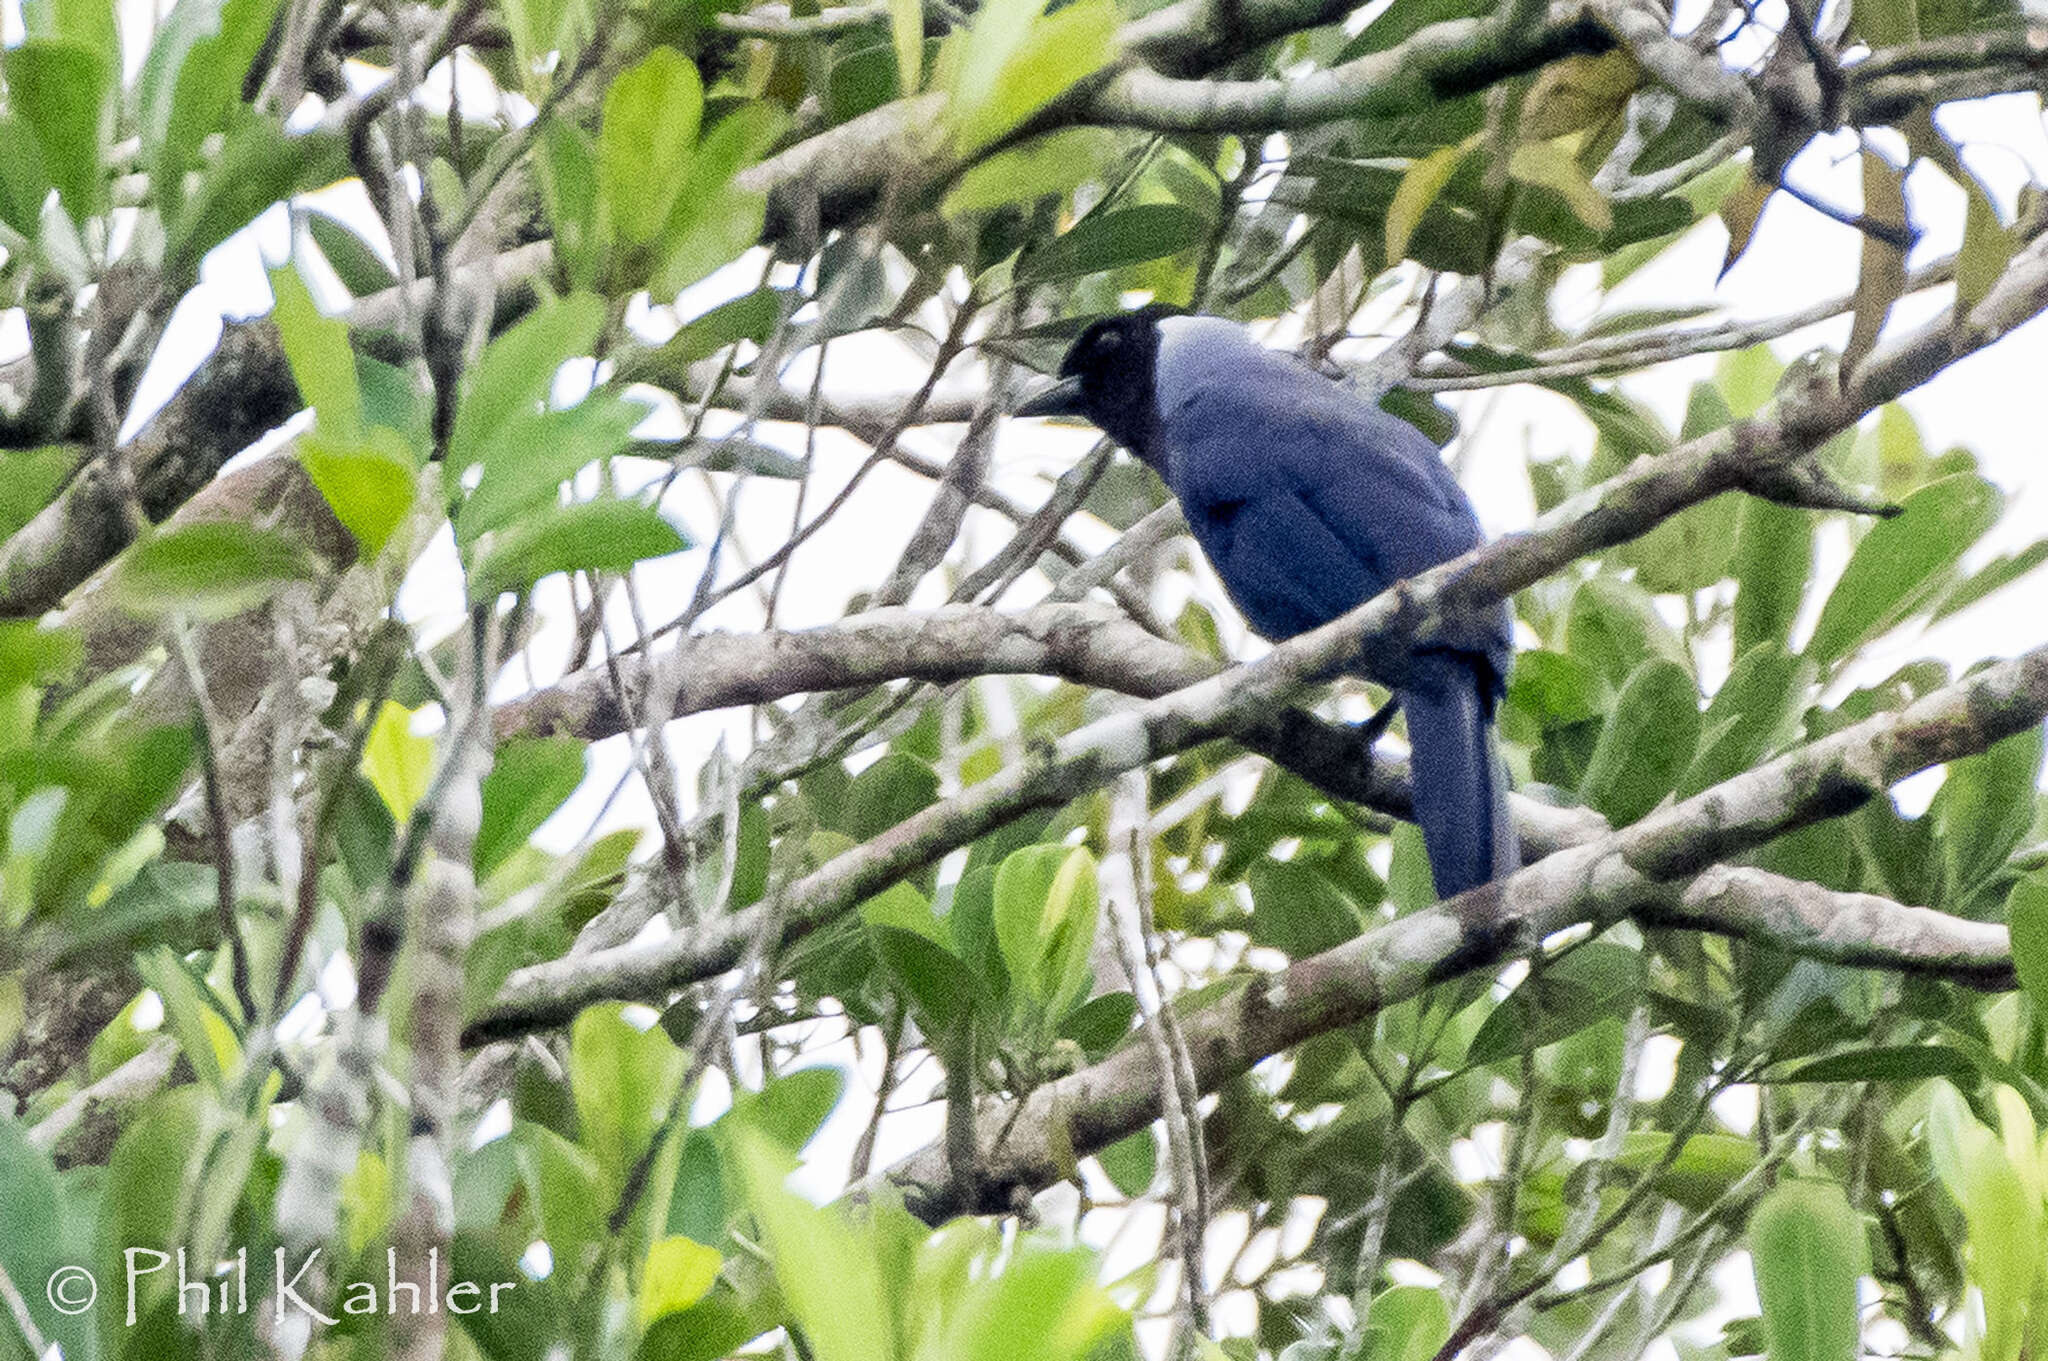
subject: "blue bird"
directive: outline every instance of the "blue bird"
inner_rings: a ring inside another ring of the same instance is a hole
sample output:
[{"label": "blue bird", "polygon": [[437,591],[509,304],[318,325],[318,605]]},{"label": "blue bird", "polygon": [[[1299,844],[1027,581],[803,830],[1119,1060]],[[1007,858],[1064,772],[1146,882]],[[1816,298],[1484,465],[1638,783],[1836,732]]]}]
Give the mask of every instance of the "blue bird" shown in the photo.
[{"label": "blue bird", "polygon": [[[1071,345],[1055,385],[1019,406],[1017,415],[1073,415],[1090,421],[1159,473],[1179,501],[1193,535],[1252,629],[1281,641],[1329,622],[1394,584],[1471,550],[1484,539],[1471,505],[1431,441],[1414,427],[1349,392],[1292,357],[1262,348],[1235,322],[1148,308],[1096,321]],[[1449,897],[1497,878],[1520,864],[1491,726],[1511,662],[1510,617],[1505,604],[1473,622],[1464,636],[1416,648],[1394,700],[1406,716],[1411,747],[1413,803],[1439,896]]]}]

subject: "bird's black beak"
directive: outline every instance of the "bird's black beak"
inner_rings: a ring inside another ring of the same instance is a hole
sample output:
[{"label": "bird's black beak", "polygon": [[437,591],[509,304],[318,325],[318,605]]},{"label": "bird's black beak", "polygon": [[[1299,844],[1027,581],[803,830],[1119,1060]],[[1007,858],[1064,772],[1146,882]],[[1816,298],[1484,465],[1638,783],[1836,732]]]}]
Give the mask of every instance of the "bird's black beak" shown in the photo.
[{"label": "bird's black beak", "polygon": [[1076,376],[1058,381],[1022,402],[1012,414],[1021,417],[1035,417],[1065,415],[1083,415],[1085,399],[1081,379]]}]

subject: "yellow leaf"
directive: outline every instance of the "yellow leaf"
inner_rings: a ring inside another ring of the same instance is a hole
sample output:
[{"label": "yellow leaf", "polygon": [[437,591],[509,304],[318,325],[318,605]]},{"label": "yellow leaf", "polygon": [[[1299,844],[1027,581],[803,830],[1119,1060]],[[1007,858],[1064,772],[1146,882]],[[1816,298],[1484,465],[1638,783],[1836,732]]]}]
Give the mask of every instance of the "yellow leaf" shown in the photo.
[{"label": "yellow leaf", "polygon": [[1617,48],[1598,57],[1574,57],[1551,63],[1541,70],[1524,101],[1520,124],[1520,135],[1531,141],[1544,141],[1566,134],[1600,126],[1619,113],[1641,82],[1639,67],[1626,50]]},{"label": "yellow leaf", "polygon": [[389,1226],[391,1187],[388,1166],[375,1151],[362,1150],[353,1169],[344,1175],[341,1186],[341,1198],[345,1214],[345,1239],[352,1254],[359,1254],[374,1240],[381,1236]]},{"label": "yellow leaf", "polygon": [[1753,175],[1745,172],[1742,179],[1721,202],[1719,212],[1730,237],[1719,277],[1723,279],[1747,248],[1758,222],[1775,186],[1755,179]]},{"label": "yellow leaf", "polygon": [[426,792],[434,748],[431,739],[414,735],[410,729],[413,712],[387,699],[380,710],[364,746],[361,769],[385,803],[396,822],[404,823]]},{"label": "yellow leaf", "polygon": [[0,978],[0,1053],[10,1049],[25,1020],[25,992],[19,974],[9,974]]},{"label": "yellow leaf", "polygon": [[1412,163],[1397,187],[1388,209],[1385,228],[1386,261],[1390,264],[1403,259],[1414,231],[1460,162],[1475,143],[1471,138],[1459,145],[1441,148]]},{"label": "yellow leaf", "polygon": [[1613,227],[1612,207],[1570,153],[1556,141],[1525,143],[1516,147],[1510,158],[1509,176],[1520,183],[1550,189],[1561,196],[1576,217],[1594,232],[1604,234]]},{"label": "yellow leaf", "polygon": [[924,28],[921,0],[890,0],[891,27],[899,75],[899,88],[902,95],[909,96],[917,91],[921,82],[924,41]]},{"label": "yellow leaf", "polygon": [[[1846,380],[1872,350],[1892,307],[1905,288],[1905,253],[1897,246],[1865,232],[1862,243],[1859,282],[1855,296],[1852,331],[1842,356],[1841,372]],[[1868,222],[1903,229],[1907,222],[1903,188],[1903,173],[1874,152],[1863,152],[1863,215]]]},{"label": "yellow leaf", "polygon": [[651,1245],[644,1265],[637,1307],[638,1318],[643,1329],[661,1317],[687,1309],[708,1293],[724,1260],[718,1251],[681,1235],[662,1238]]},{"label": "yellow leaf", "polygon": [[2013,232],[2001,223],[1995,207],[1980,185],[1970,178],[1964,185],[1967,197],[1964,237],[1957,261],[1956,281],[1958,311],[1965,315],[1990,292],[2012,257],[2017,244]]}]

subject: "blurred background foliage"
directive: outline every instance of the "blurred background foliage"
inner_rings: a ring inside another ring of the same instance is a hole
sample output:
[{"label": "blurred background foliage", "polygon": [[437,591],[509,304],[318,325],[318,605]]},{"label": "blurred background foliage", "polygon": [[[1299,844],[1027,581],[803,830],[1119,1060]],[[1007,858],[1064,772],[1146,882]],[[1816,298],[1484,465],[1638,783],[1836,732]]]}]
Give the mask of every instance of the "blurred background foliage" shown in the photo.
[{"label": "blurred background foliage", "polygon": [[[1097,598],[1202,670],[1229,659],[1243,630],[1161,512],[1157,480],[1098,446],[1015,499],[988,474],[994,418],[1092,317],[1142,296],[1256,322],[1455,450],[1494,390],[1547,392],[1584,427],[1513,460],[1548,525],[1611,477],[1771,410],[1779,394],[1858,368],[1904,297],[1966,319],[2045,225],[2035,187],[1993,195],[1933,112],[2038,86],[2041,21],[1995,0],[1696,6],[1390,3],[887,0],[883,3],[309,0],[23,0],[0,66],[0,914],[0,1239],[10,1355],[713,1358],[754,1351],[818,1361],[1417,1358],[1508,1344],[1565,1358],[2037,1354],[2048,1319],[2048,819],[2039,724],[1949,765],[1931,802],[1877,800],[1764,844],[1746,862],[1792,879],[2010,929],[2014,969],[1996,984],[1827,962],[1756,939],[1630,922],[1331,1026],[1201,1094],[1176,1070],[1158,1123],[1053,1122],[1064,1182],[992,1214],[918,1217],[949,1191],[870,1175],[930,1138],[971,1188],[976,1100],[1029,1093],[1119,1063],[1206,1006],[1432,905],[1414,829],[1216,739],[1023,811],[838,902],[820,883],[1132,700],[1113,686],[1009,675],[997,656],[825,685],[800,669],[740,685],[733,744],[685,736],[691,671],[665,681],[652,661],[683,639],[772,629],[792,554],[881,465],[924,479],[829,581],[842,612]],[[1971,673],[1979,657],[1913,656],[1919,629],[1970,610],[2037,646],[2044,539],[2030,538],[1970,448],[1933,448],[1895,402],[1821,451],[1836,482],[1899,508],[1884,520],[1723,493],[1515,595],[1519,654],[1499,726],[1521,792],[1618,828]],[[1823,132],[1859,167],[1858,234],[1854,293],[1766,323],[1722,319],[1708,290],[1680,307],[1601,304],[1701,229],[1742,257],[1795,152]],[[169,1269],[115,1300],[131,1247],[212,1263],[321,1255],[298,1289],[339,1319],[187,1312]],[[528,1024],[503,999],[667,935],[715,964]],[[420,1322],[345,1306],[423,1243],[454,1282],[517,1281],[501,1309]],[[188,354],[179,306],[267,229],[271,308]],[[1960,249],[1908,269],[1904,163],[1962,195]],[[1706,353],[1677,427],[1616,379]],[[100,1305],[66,1313],[43,1285],[66,1262],[98,1272]],[[1787,361],[1769,343],[1835,317],[1827,348]],[[1318,708],[1355,721],[1384,691],[1347,681]],[[858,468],[829,476],[820,431],[859,441]],[[403,607],[424,580],[454,606],[427,620]]]}]

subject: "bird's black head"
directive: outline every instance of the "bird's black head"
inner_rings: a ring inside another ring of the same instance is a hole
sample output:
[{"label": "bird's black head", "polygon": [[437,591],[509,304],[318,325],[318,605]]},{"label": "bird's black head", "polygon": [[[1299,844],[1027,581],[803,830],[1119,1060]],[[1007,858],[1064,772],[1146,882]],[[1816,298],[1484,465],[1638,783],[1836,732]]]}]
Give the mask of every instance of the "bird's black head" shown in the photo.
[{"label": "bird's black head", "polygon": [[1077,415],[1091,422],[1139,457],[1152,463],[1158,450],[1159,417],[1153,383],[1160,339],[1159,322],[1171,312],[1160,306],[1149,306],[1133,312],[1113,315],[1093,323],[1076,339],[1061,363],[1059,382],[1024,402],[1014,413],[1021,416]]}]

